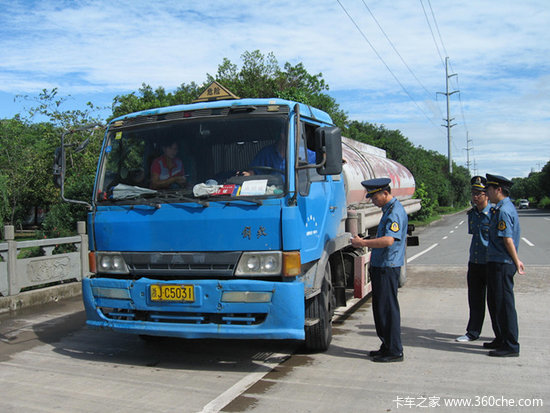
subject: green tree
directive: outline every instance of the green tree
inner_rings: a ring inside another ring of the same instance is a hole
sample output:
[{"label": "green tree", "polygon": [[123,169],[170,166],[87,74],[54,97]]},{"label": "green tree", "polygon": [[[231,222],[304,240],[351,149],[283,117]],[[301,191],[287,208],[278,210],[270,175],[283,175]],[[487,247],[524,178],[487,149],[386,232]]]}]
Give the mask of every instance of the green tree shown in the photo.
[{"label": "green tree", "polygon": [[0,160],[2,180],[1,187],[2,197],[9,206],[7,212],[4,208],[0,209],[3,222],[19,226],[21,225],[30,207],[42,205],[42,200],[51,198],[53,193],[53,186],[51,182],[51,156],[47,162],[45,154],[53,150],[50,142],[52,127],[48,123],[29,124],[18,117],[12,119],[0,120]]},{"label": "green tree", "polygon": [[[3,222],[20,226],[31,207],[41,207],[50,210],[62,202],[59,195],[59,190],[54,187],[52,177],[52,164],[55,150],[60,144],[60,137],[63,132],[93,122],[99,122],[95,114],[97,108],[89,102],[86,110],[62,110],[68,98],[59,97],[56,88],[49,91],[44,89],[37,97],[22,96],[18,97],[34,105],[23,114],[10,119],[0,120],[0,164],[1,166],[0,195],[7,199],[9,204],[9,214],[4,212],[0,202],[0,210]],[[66,196],[78,199],[90,199],[101,140],[97,136],[92,142],[88,151],[77,154],[68,153],[67,162],[69,166],[66,177]],[[85,217],[85,211],[81,208],[71,215],[62,218],[74,228],[74,222]],[[68,135],[68,143],[79,143],[86,137],[82,134]],[[41,122],[33,123],[39,117]]]},{"label": "green tree", "polygon": [[8,178],[6,174],[0,173],[0,231],[2,231],[5,224],[6,217],[8,217],[10,209],[9,205],[8,182]]},{"label": "green tree", "polygon": [[233,93],[241,98],[267,98],[274,97],[293,100],[316,107],[330,114],[335,124],[342,128],[347,120],[347,116],[340,108],[334,99],[324,92],[328,90],[328,86],[322,77],[321,73],[313,75],[308,73],[302,63],[292,65],[287,62],[282,69],[272,53],[265,55],[258,50],[250,52],[246,51],[241,56],[242,64],[240,68],[228,59],[224,58],[215,75],[206,74],[206,79],[200,86],[196,83],[182,84],[176,91],[167,93],[163,87],[154,88],[144,83],[137,93],[133,92],[129,94],[116,96],[112,105],[113,115],[110,119],[129,113],[159,107],[191,103],[213,81],[217,81]]},{"label": "green tree", "polygon": [[527,178],[513,178],[512,180],[513,184],[511,189],[510,194],[513,199],[529,199],[531,203],[535,204],[542,199],[545,194],[543,186],[543,172],[531,172]]},{"label": "green tree", "polygon": [[438,205],[437,200],[432,198],[429,193],[426,189],[426,185],[424,183],[420,183],[416,188],[414,198],[421,199],[421,209],[413,215],[412,219],[424,220],[436,214],[437,209]]},{"label": "green tree", "polygon": [[[421,147],[415,147],[399,130],[389,130],[382,126],[365,122],[351,121],[344,131],[349,137],[386,150],[388,158],[395,160],[408,168],[415,178],[417,188],[424,188],[417,194],[425,194],[431,200],[442,206],[455,205],[466,205],[469,198],[469,181],[470,177],[468,171],[463,167],[454,166],[454,173],[450,177],[447,171],[448,165],[446,157],[434,151],[427,150]],[[429,211],[436,211],[432,207]]]},{"label": "green tree", "polygon": [[133,92],[125,95],[117,95],[114,99],[112,106],[112,115],[108,120],[130,113],[154,108],[191,103],[200,93],[200,89],[193,81],[190,85],[182,84],[172,93],[167,93],[163,87],[159,87],[153,91],[152,87],[144,83],[137,93]]},{"label": "green tree", "polygon": [[543,168],[540,174],[540,187],[543,194],[547,196],[550,196],[550,162],[549,160]]},{"label": "green tree", "polygon": [[[137,92],[116,96],[113,101],[111,119],[129,113],[158,107],[191,103],[214,79],[242,98],[275,97],[298,101],[324,110],[343,131],[345,136],[362,141],[386,150],[389,157],[406,166],[415,177],[418,196],[422,196],[428,214],[438,205],[462,204],[468,201],[469,173],[465,168],[455,166],[452,176],[448,174],[446,157],[436,152],[414,146],[400,131],[365,122],[350,121],[335,99],[326,94],[329,88],[321,73],[310,74],[302,63],[279,65],[273,53],[264,54],[257,50],[242,53],[240,66],[224,58],[214,75],[206,74],[206,79],[201,83],[181,84],[176,90],[168,92],[162,87],[153,88],[145,83]],[[19,96],[33,106],[22,115],[10,120],[2,120],[0,143],[0,219],[4,222],[20,222],[28,205],[47,206],[49,211],[45,226],[52,235],[65,231],[62,220],[69,222],[72,230],[75,219],[83,219],[86,211],[82,207],[61,205],[58,190],[52,186],[51,165],[54,149],[59,145],[61,133],[98,120],[95,114],[98,108],[89,101],[83,110],[64,110],[70,97],[60,97],[57,89],[43,90],[37,97]],[[81,153],[68,153],[65,193],[67,197],[81,200],[90,198],[102,135],[96,131],[87,150]],[[546,188],[544,193],[550,193],[550,166],[548,163],[540,174],[539,185]],[[86,138],[84,133],[67,135],[67,144],[77,144]]]}]

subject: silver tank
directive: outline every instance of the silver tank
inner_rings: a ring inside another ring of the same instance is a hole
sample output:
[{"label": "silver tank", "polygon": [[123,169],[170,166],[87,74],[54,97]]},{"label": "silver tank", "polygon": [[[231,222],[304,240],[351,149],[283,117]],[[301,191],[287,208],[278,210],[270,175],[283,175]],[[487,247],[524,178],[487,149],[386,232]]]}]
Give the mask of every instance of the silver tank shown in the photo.
[{"label": "silver tank", "polygon": [[411,199],[415,191],[415,183],[414,178],[409,170],[401,164],[387,158],[384,150],[375,147],[364,143],[347,138],[342,137],[343,173],[345,184],[348,206],[356,204],[372,203],[365,198],[366,192],[361,182],[368,179],[387,177],[391,179],[391,185],[392,195],[401,200]]}]

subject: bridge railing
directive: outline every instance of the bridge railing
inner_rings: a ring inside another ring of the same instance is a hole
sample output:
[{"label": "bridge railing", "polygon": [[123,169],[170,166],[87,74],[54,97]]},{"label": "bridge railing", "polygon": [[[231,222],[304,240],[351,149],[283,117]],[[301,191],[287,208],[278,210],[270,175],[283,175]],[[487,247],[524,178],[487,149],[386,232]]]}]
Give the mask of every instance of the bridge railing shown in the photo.
[{"label": "bridge railing", "polygon": [[[0,283],[0,295],[4,297],[18,295],[21,291],[32,287],[49,286],[57,282],[72,280],[80,280],[89,274],[88,253],[88,241],[85,222],[79,221],[77,225],[77,236],[26,241],[16,241],[14,227],[10,225],[4,226],[5,242],[0,242]],[[40,247],[44,252],[42,256],[26,258],[18,258],[19,253],[23,248]],[[55,248],[65,244],[74,245],[75,252],[54,253]]]}]

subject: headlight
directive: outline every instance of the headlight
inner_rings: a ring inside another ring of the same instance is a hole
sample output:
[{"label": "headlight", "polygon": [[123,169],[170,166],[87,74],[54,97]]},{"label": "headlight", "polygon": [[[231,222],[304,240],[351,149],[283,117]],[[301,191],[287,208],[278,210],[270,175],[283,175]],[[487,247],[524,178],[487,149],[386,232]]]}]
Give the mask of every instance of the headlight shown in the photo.
[{"label": "headlight", "polygon": [[244,252],[240,259],[235,272],[235,275],[240,276],[255,275],[253,276],[263,275],[267,276],[272,275],[280,275],[281,271],[282,255],[280,251],[270,252]]},{"label": "headlight", "polygon": [[129,272],[123,257],[120,253],[113,253],[97,252],[96,254],[97,268],[98,272],[104,273],[119,274],[128,274]]}]

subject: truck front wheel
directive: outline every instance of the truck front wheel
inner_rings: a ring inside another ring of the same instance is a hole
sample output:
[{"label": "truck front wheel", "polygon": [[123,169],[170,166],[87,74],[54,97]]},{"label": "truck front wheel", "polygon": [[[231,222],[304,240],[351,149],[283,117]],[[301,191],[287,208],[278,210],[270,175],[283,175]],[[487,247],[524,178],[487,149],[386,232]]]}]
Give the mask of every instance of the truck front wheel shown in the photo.
[{"label": "truck front wheel", "polygon": [[331,299],[332,292],[330,286],[330,282],[326,279],[330,280],[330,269],[327,263],[328,278],[323,279],[323,284],[320,293],[305,302],[305,315],[306,319],[305,334],[305,347],[307,351],[313,352],[326,351],[329,347],[332,337],[332,332]]}]

